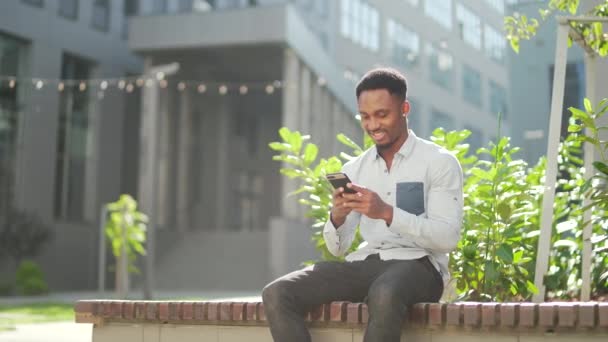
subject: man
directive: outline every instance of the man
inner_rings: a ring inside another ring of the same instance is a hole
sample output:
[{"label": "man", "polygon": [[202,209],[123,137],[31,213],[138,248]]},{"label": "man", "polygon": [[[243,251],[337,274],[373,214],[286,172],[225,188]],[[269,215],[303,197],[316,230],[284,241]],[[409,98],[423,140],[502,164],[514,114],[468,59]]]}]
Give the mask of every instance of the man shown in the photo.
[{"label": "man", "polygon": [[343,170],[353,182],[346,185],[357,192],[351,195],[340,188],[334,191],[330,217],[324,229],[324,237],[328,250],[336,256],[343,255],[352,244],[357,225],[365,241],[356,251],[346,257],[346,262],[323,262],[289,274],[274,281],[264,288],[263,301],[274,342],[311,341],[304,319],[306,312],[322,304],[336,301],[367,302],[369,317],[364,342],[400,342],[401,327],[408,306],[418,302],[437,302],[442,295],[444,282],[448,276],[448,253],[456,247],[460,234],[463,207],[462,172],[457,159],[447,151],[432,143],[417,137],[407,126],[410,105],[407,99],[407,83],[405,77],[393,69],[381,68],[369,71],[357,84],[356,93],[362,128],[375,141],[376,145],[343,166]]}]

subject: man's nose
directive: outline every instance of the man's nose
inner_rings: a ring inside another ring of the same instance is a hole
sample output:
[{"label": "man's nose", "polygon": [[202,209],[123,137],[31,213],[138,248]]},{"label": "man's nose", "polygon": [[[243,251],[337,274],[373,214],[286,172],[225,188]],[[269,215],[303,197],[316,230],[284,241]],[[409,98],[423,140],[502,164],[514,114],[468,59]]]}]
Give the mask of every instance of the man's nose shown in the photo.
[{"label": "man's nose", "polygon": [[378,121],[372,118],[371,117],[368,121],[368,126],[367,124],[368,130],[374,130],[379,128],[379,124]]}]

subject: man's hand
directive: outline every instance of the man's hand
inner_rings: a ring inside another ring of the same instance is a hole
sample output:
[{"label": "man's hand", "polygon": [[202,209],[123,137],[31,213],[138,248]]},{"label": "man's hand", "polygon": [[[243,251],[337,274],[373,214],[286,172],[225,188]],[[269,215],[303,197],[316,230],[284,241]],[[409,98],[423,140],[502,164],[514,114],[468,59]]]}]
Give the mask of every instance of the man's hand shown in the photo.
[{"label": "man's hand", "polygon": [[378,194],[362,186],[350,183],[346,186],[358,192],[354,194],[343,193],[341,202],[346,209],[353,210],[366,216],[373,219],[383,219],[389,227],[392,222],[393,214],[393,207],[382,200]]},{"label": "man's hand", "polygon": [[332,203],[333,205],[330,214],[330,218],[335,228],[337,228],[343,225],[346,219],[346,216],[353,210],[345,206],[346,201],[343,196],[344,192],[344,188],[341,187],[333,191],[332,198]]}]

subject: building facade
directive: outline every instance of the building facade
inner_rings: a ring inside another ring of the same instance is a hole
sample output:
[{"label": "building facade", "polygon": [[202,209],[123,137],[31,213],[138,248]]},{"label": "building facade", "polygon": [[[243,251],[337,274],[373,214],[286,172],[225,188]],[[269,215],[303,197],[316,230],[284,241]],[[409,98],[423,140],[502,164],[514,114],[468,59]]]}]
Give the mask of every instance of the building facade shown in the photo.
[{"label": "building facade", "polygon": [[[281,176],[266,144],[279,139],[277,132],[282,125],[310,135],[324,157],[348,150],[334,139],[339,131],[360,141],[354,86],[362,74],[374,66],[392,66],[404,72],[409,80],[410,124],[419,136],[428,137],[435,127],[472,130],[471,145],[476,149],[497,136],[498,112],[507,120],[512,113],[508,105],[509,80],[506,62],[506,45],[501,33],[504,10],[503,0],[464,0],[342,1],[229,0],[54,1],[11,1],[1,5],[0,31],[7,42],[32,48],[43,46],[37,68],[19,64],[1,72],[31,81],[27,95],[3,89],[2,96],[20,98],[30,108],[22,115],[31,132],[15,140],[34,146],[13,149],[20,179],[14,180],[16,203],[39,214],[59,229],[41,260],[52,289],[91,289],[96,285],[99,207],[124,192],[133,194],[151,218],[148,262],[143,264],[149,286],[158,290],[259,289],[266,282],[316,256],[309,241],[310,230],[304,207],[284,195],[298,185]],[[84,92],[74,83],[71,92],[58,92],[58,83],[37,89],[35,77],[53,79],[95,79],[88,84],[112,78],[113,82],[99,98],[100,83]],[[72,248],[81,256],[73,267],[85,280],[67,281],[60,263],[76,255],[56,257],[52,254]],[[177,73],[156,78],[155,68],[176,62],[180,65]],[[41,26],[25,27],[23,18],[36,15],[60,32]],[[76,130],[82,116],[87,117],[85,132],[65,133]],[[59,50],[54,69],[43,62]],[[51,113],[42,119],[34,113],[37,107]],[[63,12],[73,13],[78,13],[78,20],[64,18]],[[1,88],[20,90],[5,80]],[[131,74],[138,80],[126,78],[121,88],[118,82]],[[503,124],[502,134],[509,134],[509,126]]]},{"label": "building facade", "polygon": [[[124,114],[128,104],[120,92],[115,89],[102,90],[101,79],[116,78],[139,73],[142,68],[141,60],[129,51],[126,38],[126,16],[129,5],[121,1],[12,0],[0,2],[0,133],[0,189],[3,215],[11,205],[39,217],[54,232],[54,238],[45,248],[38,260],[46,274],[51,289],[72,289],[93,288],[96,283],[96,264],[99,211],[102,204],[115,199],[120,193],[128,191],[123,174],[134,174],[127,169],[131,164],[123,162],[123,138],[125,125],[128,121]],[[10,282],[14,271],[13,264],[4,254],[0,263],[2,282]],[[96,80],[81,84],[75,80],[90,80]],[[76,271],[78,276],[72,276],[71,271]]]}]

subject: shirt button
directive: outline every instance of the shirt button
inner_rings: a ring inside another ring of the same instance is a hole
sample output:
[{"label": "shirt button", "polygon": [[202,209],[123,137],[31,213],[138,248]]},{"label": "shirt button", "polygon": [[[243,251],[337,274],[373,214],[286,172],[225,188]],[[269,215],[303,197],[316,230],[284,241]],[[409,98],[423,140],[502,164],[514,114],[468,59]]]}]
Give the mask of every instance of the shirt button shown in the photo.
[{"label": "shirt button", "polygon": [[390,197],[391,193],[392,192],[387,192],[387,196],[388,194]]}]

